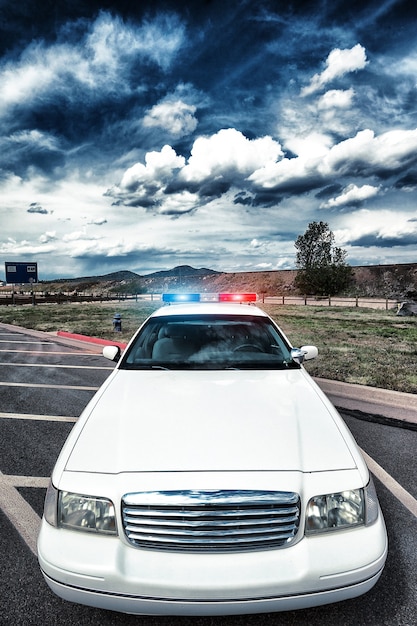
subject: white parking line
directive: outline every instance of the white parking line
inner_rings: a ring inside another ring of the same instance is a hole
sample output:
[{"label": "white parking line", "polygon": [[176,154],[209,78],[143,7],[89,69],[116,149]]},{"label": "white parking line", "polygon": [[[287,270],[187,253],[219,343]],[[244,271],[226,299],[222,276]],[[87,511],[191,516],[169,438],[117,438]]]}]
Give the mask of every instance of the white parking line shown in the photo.
[{"label": "white parking line", "polygon": [[80,386],[62,385],[58,385],[38,383],[39,384],[33,383],[29,383],[7,382],[0,382],[0,386],[13,387],[41,388],[52,389],[63,389],[76,390],[97,391],[100,387]]},{"label": "white parking line", "polygon": [[43,488],[47,489],[49,482],[49,477],[36,477],[30,476],[8,475],[0,474],[0,479],[5,483],[7,483],[11,486],[17,488],[22,487]]},{"label": "white parking line", "polygon": [[408,492],[389,474],[365,452],[361,450],[369,469],[384,485],[416,518],[417,516],[417,500]]},{"label": "white parking line", "polygon": [[84,352],[68,351],[62,352],[54,350],[45,351],[23,350],[14,349],[12,350],[4,349],[0,349],[0,353],[13,353],[34,354],[43,356],[58,355],[62,355],[83,356],[87,356],[98,355],[98,353],[93,351],[82,353]]},{"label": "white parking line", "polygon": [[[109,366],[100,366],[78,365],[62,365],[50,364],[28,363],[12,363],[13,367],[23,367],[50,368],[57,369],[55,368],[72,369],[79,369],[102,370],[113,370],[113,367]],[[0,362],[0,366],[10,367],[10,362],[4,363]]]},{"label": "white parking line", "polygon": [[33,420],[44,421],[74,422],[76,422],[78,418],[77,417],[57,416],[47,415],[27,414],[0,412],[0,418],[11,419]]},{"label": "white parking line", "polygon": [[41,522],[40,518],[29,504],[11,483],[10,477],[3,475],[0,471],[0,507],[35,556],[37,555],[37,550],[36,546]]},{"label": "white parking line", "polygon": [[0,343],[6,343],[11,344],[9,343],[26,344],[45,345],[55,345],[50,342],[35,341],[27,340],[6,340],[0,339]]}]

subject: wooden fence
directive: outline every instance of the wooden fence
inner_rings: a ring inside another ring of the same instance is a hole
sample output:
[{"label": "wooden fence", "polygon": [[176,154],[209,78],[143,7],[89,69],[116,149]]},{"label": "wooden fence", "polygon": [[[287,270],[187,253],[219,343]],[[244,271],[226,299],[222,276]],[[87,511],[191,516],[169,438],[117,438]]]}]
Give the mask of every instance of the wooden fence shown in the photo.
[{"label": "wooden fence", "polygon": [[[0,295],[0,305],[30,305],[49,303],[85,302],[136,301],[142,300],[155,301],[161,301],[161,293],[141,294],[134,294],[116,293],[112,294],[90,293],[56,293],[22,292],[2,291]],[[332,306],[381,309],[389,310],[398,309],[400,300],[385,298],[353,297],[334,297],[281,295],[271,296],[258,295],[258,301],[267,304],[317,306]],[[206,297],[213,295],[215,294],[205,294]]]}]

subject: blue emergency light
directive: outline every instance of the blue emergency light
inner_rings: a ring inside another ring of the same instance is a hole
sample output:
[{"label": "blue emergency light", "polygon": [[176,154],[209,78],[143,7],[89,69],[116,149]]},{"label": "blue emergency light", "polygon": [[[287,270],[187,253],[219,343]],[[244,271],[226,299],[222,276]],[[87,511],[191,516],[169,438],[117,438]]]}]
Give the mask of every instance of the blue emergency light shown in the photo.
[{"label": "blue emergency light", "polygon": [[162,301],[168,303],[179,303],[196,302],[200,302],[200,294],[176,293],[163,293],[162,296]]}]

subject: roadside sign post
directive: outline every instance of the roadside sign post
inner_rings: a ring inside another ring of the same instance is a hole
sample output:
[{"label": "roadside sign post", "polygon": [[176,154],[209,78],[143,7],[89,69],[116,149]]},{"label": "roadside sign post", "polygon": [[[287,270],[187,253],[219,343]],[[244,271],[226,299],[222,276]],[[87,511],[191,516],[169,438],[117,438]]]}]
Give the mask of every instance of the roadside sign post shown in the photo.
[{"label": "roadside sign post", "polygon": [[6,283],[12,285],[12,304],[15,305],[15,284],[31,284],[32,292],[32,304],[35,304],[35,300],[33,288],[33,284],[38,282],[38,267],[36,262],[5,262],[5,273]]},{"label": "roadside sign post", "polygon": [[37,263],[31,262],[32,263],[18,262],[5,262],[5,271],[6,283],[10,284],[29,283],[38,283],[38,272]]}]

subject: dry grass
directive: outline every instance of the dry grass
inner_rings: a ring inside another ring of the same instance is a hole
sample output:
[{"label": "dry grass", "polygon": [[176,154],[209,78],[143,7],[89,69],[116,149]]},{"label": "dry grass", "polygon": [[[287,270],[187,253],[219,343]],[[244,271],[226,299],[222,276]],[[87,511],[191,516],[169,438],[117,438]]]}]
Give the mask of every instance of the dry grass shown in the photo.
[{"label": "dry grass", "polygon": [[[265,304],[261,307],[276,320],[293,345],[313,344],[319,347],[319,358],[305,366],[313,376],[407,392],[417,393],[417,317],[398,317],[392,312],[356,308],[270,305]],[[123,301],[119,303],[42,305],[0,308],[0,321],[25,327],[50,332],[61,330],[75,333],[127,342],[138,327],[151,312],[160,306],[160,302],[141,301],[137,302]],[[117,311],[122,315],[122,333],[113,332],[112,318]]]},{"label": "dry grass", "polygon": [[365,309],[330,307],[282,307],[264,305],[265,310],[275,319],[294,345],[313,343],[319,347],[319,358],[305,366],[312,375],[339,381],[366,385],[405,392],[417,393],[417,317],[398,317],[392,312]]}]

